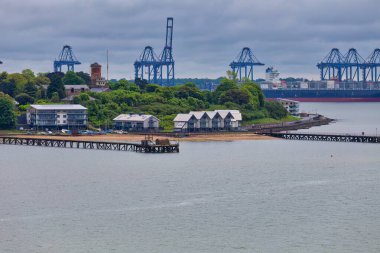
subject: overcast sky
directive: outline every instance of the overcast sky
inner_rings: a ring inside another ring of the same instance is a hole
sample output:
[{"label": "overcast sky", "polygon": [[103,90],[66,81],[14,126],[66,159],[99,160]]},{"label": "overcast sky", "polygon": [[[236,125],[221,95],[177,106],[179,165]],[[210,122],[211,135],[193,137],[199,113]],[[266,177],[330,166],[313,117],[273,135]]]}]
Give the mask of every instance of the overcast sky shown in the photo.
[{"label": "overcast sky", "polygon": [[[282,77],[289,76],[315,78],[319,77],[316,63],[324,58],[332,47],[337,47],[344,53],[353,46],[365,58],[376,48],[380,47],[380,0],[264,0],[260,1],[250,0],[214,0],[104,0],[100,1],[70,0],[0,0],[0,58],[4,62],[0,69],[10,72],[18,72],[28,67],[37,72],[53,71],[53,61],[58,55],[63,45],[68,44],[72,46],[76,57],[83,63],[75,69],[89,72],[89,64],[96,61],[105,66],[106,62],[106,50],[109,49],[110,65],[110,78],[134,78],[133,63],[147,45],[152,46],[158,56],[162,50],[165,42],[166,17],[174,17],[174,37],[173,46],[176,71],[176,77],[206,77],[213,78],[225,75],[229,64],[243,47],[248,46],[253,50],[256,57],[267,66],[273,66],[280,71]],[[264,77],[265,67],[257,67],[255,73],[256,77]]]}]

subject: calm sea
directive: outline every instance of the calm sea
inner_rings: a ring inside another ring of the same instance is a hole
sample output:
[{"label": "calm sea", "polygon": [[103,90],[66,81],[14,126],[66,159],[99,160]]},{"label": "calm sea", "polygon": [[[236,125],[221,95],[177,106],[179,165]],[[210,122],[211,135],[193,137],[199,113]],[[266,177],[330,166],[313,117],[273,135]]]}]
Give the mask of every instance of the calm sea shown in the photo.
[{"label": "calm sea", "polygon": [[[35,253],[50,253],[157,252],[161,253],[198,252],[357,252],[380,252],[380,145],[373,144],[312,142],[276,140],[194,143],[181,143],[181,154],[138,154],[131,152],[122,152],[11,146],[0,146],[0,252]],[[303,104],[302,109],[312,110],[339,119],[334,125],[319,128],[314,131],[370,131],[380,125],[380,104],[315,104]]]}]

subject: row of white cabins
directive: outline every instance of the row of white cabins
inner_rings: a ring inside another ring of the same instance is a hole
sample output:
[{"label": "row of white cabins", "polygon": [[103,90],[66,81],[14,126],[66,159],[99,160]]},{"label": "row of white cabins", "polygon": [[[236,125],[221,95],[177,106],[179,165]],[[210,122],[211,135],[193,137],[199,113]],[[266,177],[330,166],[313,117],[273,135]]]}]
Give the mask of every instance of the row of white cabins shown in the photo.
[{"label": "row of white cabins", "polygon": [[173,121],[174,121],[174,127],[175,131],[188,131],[192,132],[197,131],[204,131],[227,130],[239,130],[241,126],[242,116],[239,110],[216,110],[214,111],[193,111],[189,113],[185,114],[178,114]]},{"label": "row of white cabins", "polygon": [[[187,131],[191,132],[202,131],[231,130],[239,130],[241,126],[242,116],[238,110],[218,110],[214,111],[195,111],[184,114],[178,114],[173,121],[175,131]],[[135,114],[121,114],[114,119],[114,127],[119,130],[134,131],[159,130],[159,119],[153,115]]]},{"label": "row of white cabins", "polygon": [[[27,122],[30,127],[37,129],[41,129],[50,128],[48,129],[77,128],[82,129],[87,127],[88,121],[87,108],[80,105],[68,105],[57,104],[53,105],[31,105],[27,112]],[[242,116],[238,110],[217,110],[213,111],[195,111],[185,114],[178,114],[173,121],[175,131],[190,131],[188,132],[203,131],[230,130],[239,130],[241,126]],[[130,131],[159,131],[159,119],[153,115],[137,114],[122,114],[113,119],[115,129]]]}]

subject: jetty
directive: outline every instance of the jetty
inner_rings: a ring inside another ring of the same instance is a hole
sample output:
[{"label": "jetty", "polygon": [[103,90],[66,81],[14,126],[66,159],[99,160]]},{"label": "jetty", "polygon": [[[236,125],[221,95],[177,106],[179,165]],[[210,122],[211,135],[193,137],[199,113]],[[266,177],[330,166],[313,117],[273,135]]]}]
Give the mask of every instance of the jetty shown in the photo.
[{"label": "jetty", "polygon": [[362,135],[345,134],[341,134],[309,133],[301,133],[293,132],[295,133],[283,132],[268,132],[263,134],[274,137],[290,140],[316,141],[320,141],[341,142],[345,142],[368,143],[380,143],[380,137],[376,136],[370,136],[362,134]]},{"label": "jetty", "polygon": [[303,129],[308,129],[312,127],[324,125],[327,125],[334,121],[334,120],[318,114],[314,114],[316,115],[310,115],[307,117],[301,119],[301,120],[289,122],[285,122],[270,124],[258,124],[244,127],[245,130],[253,132],[259,134],[265,134],[271,132],[280,132],[296,130]]},{"label": "jetty", "polygon": [[179,153],[179,143],[172,143],[168,140],[158,140],[154,141],[148,137],[147,137],[139,143],[118,142],[104,141],[96,141],[76,140],[45,138],[41,138],[6,136],[0,136],[0,144],[32,146],[63,148],[86,149],[108,150],[121,151],[131,151],[143,153]]}]

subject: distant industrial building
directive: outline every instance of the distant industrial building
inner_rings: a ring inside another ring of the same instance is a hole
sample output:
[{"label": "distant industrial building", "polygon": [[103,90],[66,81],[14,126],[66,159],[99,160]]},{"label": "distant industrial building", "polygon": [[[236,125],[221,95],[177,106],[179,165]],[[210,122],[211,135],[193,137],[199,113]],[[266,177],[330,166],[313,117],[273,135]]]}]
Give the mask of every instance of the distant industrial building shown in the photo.
[{"label": "distant industrial building", "polygon": [[86,128],[88,120],[87,113],[87,108],[77,104],[73,105],[55,104],[49,105],[31,105],[27,112],[27,122],[30,127],[38,129],[41,128],[62,128],[77,129]]},{"label": "distant industrial building", "polygon": [[90,89],[88,85],[64,85],[65,91],[66,96],[78,95],[83,92],[91,90]]},{"label": "distant industrial building", "polygon": [[156,117],[152,115],[136,114],[122,114],[113,119],[115,129],[119,130],[134,131],[158,131],[159,129],[159,119]]},{"label": "distant industrial building", "polygon": [[239,110],[216,110],[214,111],[203,111],[191,112],[187,114],[178,114],[173,121],[174,121],[174,127],[175,131],[188,131],[190,132],[203,131],[234,130],[239,130],[241,126],[242,116]]},{"label": "distant industrial building", "polygon": [[106,87],[107,85],[107,81],[106,79],[102,77],[102,69],[101,71],[102,66],[96,62],[90,65],[91,71],[91,86],[94,87]]},{"label": "distant industrial building", "polygon": [[278,102],[290,113],[290,114],[294,116],[298,116],[299,114],[299,102],[297,101],[292,100],[288,99],[278,98],[274,100]]}]

